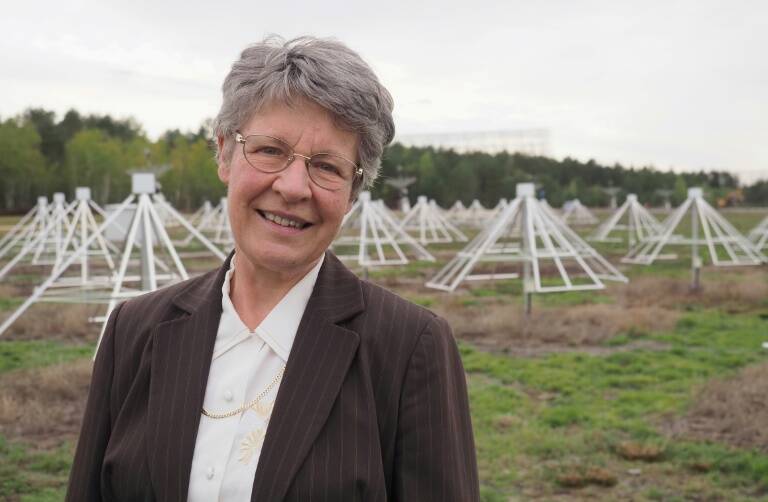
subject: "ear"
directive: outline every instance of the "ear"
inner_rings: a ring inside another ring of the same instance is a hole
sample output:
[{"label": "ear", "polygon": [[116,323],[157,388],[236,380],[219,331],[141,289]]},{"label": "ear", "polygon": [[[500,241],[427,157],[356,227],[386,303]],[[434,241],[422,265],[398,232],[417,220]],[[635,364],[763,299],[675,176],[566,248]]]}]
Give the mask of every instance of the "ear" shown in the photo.
[{"label": "ear", "polygon": [[225,143],[223,136],[217,136],[218,154],[217,165],[218,163],[217,171],[219,179],[225,184],[228,184],[230,172],[229,164],[224,162],[222,157],[225,147],[224,143]]}]

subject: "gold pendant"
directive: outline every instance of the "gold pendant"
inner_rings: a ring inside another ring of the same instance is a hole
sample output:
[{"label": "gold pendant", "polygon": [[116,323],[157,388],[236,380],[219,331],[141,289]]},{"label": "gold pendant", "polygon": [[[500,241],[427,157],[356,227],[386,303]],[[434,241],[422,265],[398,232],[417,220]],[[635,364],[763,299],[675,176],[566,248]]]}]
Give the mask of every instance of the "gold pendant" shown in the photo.
[{"label": "gold pendant", "polygon": [[264,428],[258,428],[249,433],[242,441],[240,447],[240,456],[239,461],[244,464],[248,464],[251,460],[256,452],[260,451],[264,441],[265,433]]}]

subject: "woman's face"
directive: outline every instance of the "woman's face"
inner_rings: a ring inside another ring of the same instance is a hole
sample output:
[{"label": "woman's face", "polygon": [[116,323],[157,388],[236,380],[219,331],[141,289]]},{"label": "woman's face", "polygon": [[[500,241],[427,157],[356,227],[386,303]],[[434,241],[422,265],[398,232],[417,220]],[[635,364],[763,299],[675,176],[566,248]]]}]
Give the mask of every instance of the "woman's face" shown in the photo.
[{"label": "woman's face", "polygon": [[[288,277],[301,276],[310,270],[328,247],[336,235],[346,212],[351,208],[351,185],[335,191],[325,190],[310,180],[303,158],[297,156],[287,168],[277,173],[264,173],[251,166],[244,158],[242,145],[236,142],[230,163],[219,162],[218,173],[221,180],[228,185],[228,211],[239,260],[246,259],[256,272],[272,272]],[[329,113],[313,102],[302,100],[290,106],[277,102],[263,108],[239,129],[243,136],[258,134],[279,138],[292,147],[296,153],[308,156],[318,153],[334,153],[349,159],[357,159],[358,134],[337,129]],[[290,224],[284,220],[298,221],[300,229]]]}]

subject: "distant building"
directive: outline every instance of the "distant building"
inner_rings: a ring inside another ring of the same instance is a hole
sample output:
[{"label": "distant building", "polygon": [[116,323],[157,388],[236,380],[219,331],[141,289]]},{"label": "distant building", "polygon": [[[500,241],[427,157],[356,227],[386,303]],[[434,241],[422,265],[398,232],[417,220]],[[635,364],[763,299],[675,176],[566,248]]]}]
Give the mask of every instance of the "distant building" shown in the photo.
[{"label": "distant building", "polygon": [[478,151],[494,154],[504,151],[512,153],[521,153],[536,156],[549,156],[549,131],[545,129],[523,129],[521,130],[493,131],[481,131],[446,133],[405,134],[396,136],[395,141],[405,146],[422,147],[432,146],[437,149],[452,149],[459,153]]}]

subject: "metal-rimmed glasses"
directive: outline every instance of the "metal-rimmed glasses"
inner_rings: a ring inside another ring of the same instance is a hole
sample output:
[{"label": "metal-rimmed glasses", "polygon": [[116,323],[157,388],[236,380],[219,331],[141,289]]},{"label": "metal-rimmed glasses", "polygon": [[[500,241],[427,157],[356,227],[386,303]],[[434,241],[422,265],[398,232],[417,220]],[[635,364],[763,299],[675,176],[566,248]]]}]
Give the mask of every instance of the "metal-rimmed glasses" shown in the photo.
[{"label": "metal-rimmed glasses", "polygon": [[352,185],[355,178],[362,175],[362,169],[357,164],[346,158],[336,154],[328,153],[319,153],[309,156],[296,153],[291,146],[281,139],[265,135],[252,135],[244,136],[239,132],[235,132],[235,141],[242,144],[244,157],[249,165],[260,171],[267,173],[276,173],[284,170],[298,157],[303,158],[310,179],[321,188],[332,191],[336,191],[348,185]]}]

